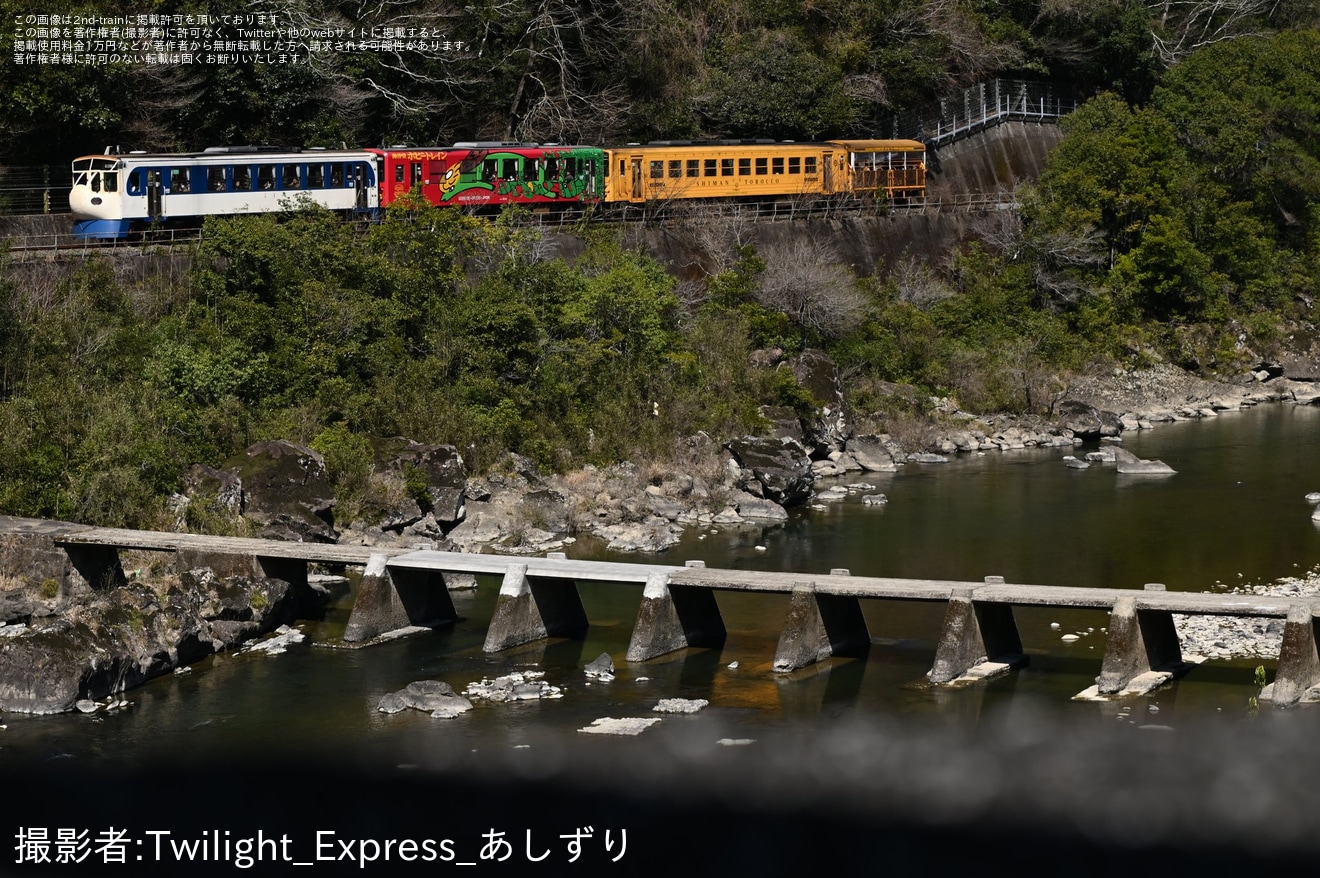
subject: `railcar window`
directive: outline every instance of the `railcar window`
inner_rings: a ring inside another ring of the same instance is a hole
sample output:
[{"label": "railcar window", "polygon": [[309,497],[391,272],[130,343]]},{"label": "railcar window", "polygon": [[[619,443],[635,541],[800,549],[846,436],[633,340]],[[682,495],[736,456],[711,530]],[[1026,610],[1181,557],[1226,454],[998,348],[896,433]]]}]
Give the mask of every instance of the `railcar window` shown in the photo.
[{"label": "railcar window", "polygon": [[234,189],[237,191],[251,191],[253,183],[252,166],[235,166],[234,171]]},{"label": "railcar window", "polygon": [[668,176],[671,178],[680,178],[682,175],[682,164],[681,160],[669,160],[668,165]]},{"label": "railcar window", "polygon": [[809,156],[805,158],[804,173],[809,174],[815,174],[817,171],[817,161],[815,156]]},{"label": "railcar window", "polygon": [[221,167],[207,167],[207,190],[214,192],[226,191],[226,181],[225,168]]},{"label": "railcar window", "polygon": [[768,171],[768,158],[755,158],[755,173],[760,176],[766,175]]},{"label": "railcar window", "polygon": [[772,174],[777,175],[782,175],[784,172],[784,159],[781,157],[776,157],[771,160],[771,166]]},{"label": "railcar window", "polygon": [[549,157],[546,161],[546,170],[545,174],[547,180],[560,179],[560,163],[558,159]]},{"label": "railcar window", "polygon": [[307,174],[308,180],[308,188],[324,188],[324,182],[325,178],[324,165],[320,164],[313,164],[308,166]]},{"label": "railcar window", "polygon": [[524,173],[523,177],[524,181],[536,181],[538,178],[538,161],[533,159],[525,159],[523,165]]},{"label": "railcar window", "polygon": [[93,173],[91,179],[91,190],[94,192],[101,192],[101,173]]},{"label": "railcar window", "polygon": [[[140,196],[143,192],[143,173],[140,168],[131,172],[128,178],[126,192],[131,196]],[[80,175],[79,179],[75,181],[75,185],[86,185],[86,175]]]},{"label": "railcar window", "polygon": [[751,174],[751,158],[740,158],[738,161],[738,176],[746,176]]},{"label": "railcar window", "polygon": [[405,170],[404,165],[401,163],[395,166],[395,182],[400,184],[404,182],[405,176]]},{"label": "railcar window", "polygon": [[497,161],[493,159],[488,159],[483,161],[482,168],[482,178],[487,182],[491,182],[495,180],[497,176]]},{"label": "railcar window", "polygon": [[625,167],[626,169],[625,161],[621,159],[619,163],[619,173],[620,177],[625,175]]},{"label": "railcar window", "polygon": [[283,165],[283,189],[288,190],[297,190],[301,188],[301,177],[299,165]]},{"label": "railcar window", "polygon": [[650,161],[650,177],[653,179],[662,179],[664,171],[664,163],[661,161]]},{"label": "railcar window", "polygon": [[275,165],[260,165],[258,168],[258,185],[261,190],[270,191],[275,189]]},{"label": "railcar window", "polygon": [[334,163],[330,165],[329,188],[343,188],[345,184],[344,177],[344,166],[340,163]]},{"label": "railcar window", "polygon": [[416,186],[422,183],[423,178],[421,162],[413,162],[411,165],[411,185]]},{"label": "railcar window", "polygon": [[444,163],[439,160],[428,160],[428,173],[431,178],[437,180],[444,174]]},{"label": "railcar window", "polygon": [[734,172],[734,160],[730,158],[720,159],[721,165],[721,176],[733,176]]},{"label": "railcar window", "polygon": [[709,158],[704,160],[703,175],[707,177],[713,177],[717,175],[717,160]]},{"label": "railcar window", "polygon": [[801,157],[788,157],[788,174],[801,174]]},{"label": "railcar window", "polygon": [[503,159],[502,177],[507,180],[517,179],[518,160],[513,158]]},{"label": "railcar window", "polygon": [[171,168],[169,175],[169,188],[171,193],[188,193],[190,189],[188,173],[188,169],[184,168]]},{"label": "railcar window", "polygon": [[686,163],[686,176],[690,178],[694,178],[699,176],[700,165],[700,161],[696,159],[689,159]]}]

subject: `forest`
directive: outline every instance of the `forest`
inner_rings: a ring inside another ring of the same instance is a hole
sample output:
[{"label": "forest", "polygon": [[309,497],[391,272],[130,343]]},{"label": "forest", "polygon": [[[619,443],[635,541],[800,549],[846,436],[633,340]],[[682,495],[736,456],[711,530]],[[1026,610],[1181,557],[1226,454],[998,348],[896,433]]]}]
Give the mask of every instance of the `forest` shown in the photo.
[{"label": "forest", "polygon": [[[807,138],[866,134],[880,117],[920,106],[984,76],[1013,75],[1072,83],[1086,101],[1064,121],[1066,135],[1039,179],[1016,193],[1021,209],[934,263],[908,256],[891,269],[856,273],[825,239],[793,252],[760,253],[728,227],[707,233],[714,264],[704,278],[677,278],[612,225],[582,224],[572,259],[556,255],[544,230],[514,211],[492,221],[422,206],[396,209],[366,233],[316,210],[211,221],[194,252],[135,267],[104,257],[63,272],[0,258],[0,511],[123,526],[156,526],[189,464],[219,465],[257,439],[291,438],[323,451],[346,504],[370,514],[365,488],[373,436],[453,443],[477,472],[513,449],[551,471],[629,459],[663,459],[684,436],[734,437],[761,427],[760,406],[811,406],[789,371],[748,367],[755,351],[825,349],[838,364],[860,424],[878,432],[936,416],[924,399],[951,398],[965,411],[1050,412],[1071,374],[1163,362],[1228,377],[1315,337],[1313,305],[1320,279],[1320,15],[1314,3],[859,0],[594,3],[500,0],[460,7],[437,3],[271,6],[290,22],[442,20],[465,49],[437,57],[331,54],[289,67],[0,67],[0,158],[11,165],[122,144],[151,149],[198,148],[216,143],[444,143],[468,137],[593,142],[708,136]],[[27,10],[2,0],[9,21]]]}]

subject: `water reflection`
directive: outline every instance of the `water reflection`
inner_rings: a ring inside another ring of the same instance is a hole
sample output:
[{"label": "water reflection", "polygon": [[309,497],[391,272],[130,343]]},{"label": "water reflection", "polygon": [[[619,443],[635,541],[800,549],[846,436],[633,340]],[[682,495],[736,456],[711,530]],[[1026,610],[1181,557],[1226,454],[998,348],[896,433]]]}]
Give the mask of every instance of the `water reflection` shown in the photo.
[{"label": "water reflection", "polygon": [[[553,639],[491,657],[481,650],[500,583],[484,576],[476,590],[453,594],[461,621],[430,634],[362,649],[327,648],[341,636],[353,595],[341,586],[323,617],[303,624],[310,640],[279,656],[220,656],[200,663],[187,675],[162,678],[129,693],[133,709],[113,716],[5,717],[0,761],[149,762],[165,753],[258,752],[275,742],[397,760],[420,750],[431,755],[499,751],[552,737],[568,740],[600,716],[651,716],[660,698],[706,698],[712,706],[696,718],[666,717],[661,725],[714,729],[732,738],[758,738],[784,728],[814,730],[851,718],[874,723],[885,717],[932,718],[958,726],[975,725],[993,709],[1016,704],[1113,723],[1176,725],[1194,716],[1242,720],[1252,688],[1252,662],[1202,665],[1178,683],[1123,708],[1070,701],[1100,673],[1105,613],[1021,608],[1014,612],[1030,665],[999,680],[954,691],[925,686],[945,608],[938,603],[862,601],[873,644],[864,659],[835,659],[783,676],[770,669],[790,600],[784,595],[718,594],[729,636],[719,649],[692,649],[636,665],[623,661],[641,598],[641,586],[582,585],[581,593],[591,626],[581,640]],[[1279,406],[1204,423],[1171,425],[1127,440],[1138,456],[1163,459],[1179,471],[1168,479],[1123,478],[1102,466],[1080,471],[1064,467],[1059,450],[960,458],[942,466],[912,466],[895,475],[858,477],[890,495],[888,507],[865,507],[857,494],[822,511],[801,511],[777,528],[710,528],[665,555],[666,564],[700,558],[709,566],[792,570],[814,575],[842,566],[855,574],[976,581],[998,574],[1012,582],[1131,587],[1158,580],[1177,590],[1296,574],[1320,562],[1320,539],[1302,496],[1320,485],[1320,411]],[[484,704],[455,720],[439,721],[415,710],[388,716],[375,709],[380,698],[416,679],[444,679],[460,691],[469,683],[532,666],[565,692],[557,701]],[[581,668],[603,652],[613,656],[618,673],[613,682],[589,682]],[[583,540],[576,557],[612,557]],[[1069,631],[1080,635],[1074,644],[1058,639]]]}]

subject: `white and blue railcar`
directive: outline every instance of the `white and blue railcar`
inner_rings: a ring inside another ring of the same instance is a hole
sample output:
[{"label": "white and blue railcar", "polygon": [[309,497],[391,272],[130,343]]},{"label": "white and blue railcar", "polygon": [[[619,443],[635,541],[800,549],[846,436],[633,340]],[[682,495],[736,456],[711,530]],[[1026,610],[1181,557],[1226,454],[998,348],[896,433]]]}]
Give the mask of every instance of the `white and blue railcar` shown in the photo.
[{"label": "white and blue railcar", "polygon": [[85,239],[124,239],[139,230],[154,227],[197,224],[206,216],[276,212],[309,201],[328,209],[346,213],[372,213],[380,207],[376,156],[368,151],[311,149],[293,150],[262,147],[216,147],[200,153],[149,154],[139,153],[86,156],[74,160],[70,207],[75,219],[74,236]]}]

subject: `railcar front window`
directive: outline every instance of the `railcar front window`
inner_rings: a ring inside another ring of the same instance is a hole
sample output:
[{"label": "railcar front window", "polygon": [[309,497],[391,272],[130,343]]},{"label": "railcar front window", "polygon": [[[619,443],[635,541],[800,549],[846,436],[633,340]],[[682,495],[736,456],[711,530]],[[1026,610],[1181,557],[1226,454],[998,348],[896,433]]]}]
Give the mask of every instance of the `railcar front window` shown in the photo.
[{"label": "railcar front window", "polygon": [[101,173],[93,173],[91,176],[91,182],[90,187],[93,192],[101,192]]}]

